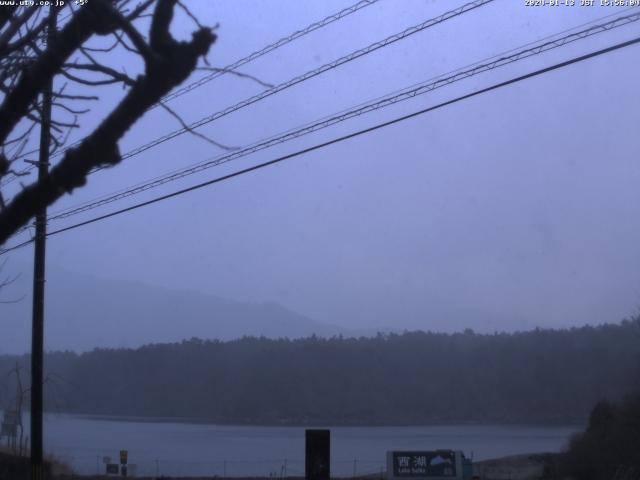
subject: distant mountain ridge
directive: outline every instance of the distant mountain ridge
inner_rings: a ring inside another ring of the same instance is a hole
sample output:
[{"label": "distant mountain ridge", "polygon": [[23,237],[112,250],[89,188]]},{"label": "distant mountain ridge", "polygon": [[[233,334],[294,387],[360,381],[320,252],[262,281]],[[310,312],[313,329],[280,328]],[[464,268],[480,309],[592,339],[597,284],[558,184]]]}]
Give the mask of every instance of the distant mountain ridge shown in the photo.
[{"label": "distant mountain ridge", "polygon": [[[244,336],[287,337],[294,338],[312,335],[327,336],[353,333],[346,329],[316,321],[274,302],[251,303],[232,300],[197,292],[174,290],[135,282],[114,280],[70,272],[57,268],[50,268],[47,274],[45,349],[53,350],[87,351],[97,347],[137,347],[145,344],[173,342],[194,337],[227,340]],[[6,299],[24,297],[20,302],[0,305],[0,353],[21,353],[29,350],[31,301],[31,287],[29,279],[19,278],[4,294]]]}]

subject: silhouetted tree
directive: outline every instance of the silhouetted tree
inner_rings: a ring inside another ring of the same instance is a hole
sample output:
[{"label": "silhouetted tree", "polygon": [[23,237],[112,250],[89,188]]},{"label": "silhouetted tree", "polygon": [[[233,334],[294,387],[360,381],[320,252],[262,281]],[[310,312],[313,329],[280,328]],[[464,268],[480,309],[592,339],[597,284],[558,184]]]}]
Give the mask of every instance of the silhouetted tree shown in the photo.
[{"label": "silhouetted tree", "polygon": [[576,480],[630,480],[640,478],[640,453],[637,448],[640,443],[640,393],[627,396],[623,401],[614,404],[607,401],[599,401],[590,414],[589,423],[585,432],[577,435],[572,439],[568,451],[563,456],[561,462],[561,470],[564,475]]},{"label": "silhouetted tree", "polygon": [[[0,108],[0,182],[7,175],[20,175],[14,161],[21,159],[30,134],[42,120],[40,95],[53,77],[61,76],[70,81],[91,87],[120,82],[127,89],[126,94],[97,127],[79,143],[66,150],[47,176],[24,187],[8,203],[0,194],[0,245],[27,223],[35,213],[86,183],[89,172],[98,167],[113,166],[121,161],[118,142],[146,111],[172,89],[183,82],[196,68],[199,58],[205,56],[216,37],[210,28],[198,26],[190,41],[178,41],[169,33],[176,5],[187,8],[176,0],[143,0],[133,8],[131,0],[91,0],[74,10],[72,1],[63,8],[71,14],[47,45],[43,43],[50,15],[58,15],[59,11],[36,6],[0,6],[0,90],[2,97]],[[77,127],[77,115],[83,112],[74,107],[75,102],[96,99],[95,95],[74,95],[63,86],[53,92],[54,107],[71,115],[71,120],[62,120],[54,116],[51,124],[57,135],[52,136],[51,149],[60,148],[65,139],[65,129]],[[110,55],[117,47],[136,54],[144,64],[144,73],[132,79],[113,65],[114,57]],[[86,43],[95,36],[113,38],[112,46],[104,48],[91,48]],[[141,24],[149,21],[148,36],[143,35]]]}]

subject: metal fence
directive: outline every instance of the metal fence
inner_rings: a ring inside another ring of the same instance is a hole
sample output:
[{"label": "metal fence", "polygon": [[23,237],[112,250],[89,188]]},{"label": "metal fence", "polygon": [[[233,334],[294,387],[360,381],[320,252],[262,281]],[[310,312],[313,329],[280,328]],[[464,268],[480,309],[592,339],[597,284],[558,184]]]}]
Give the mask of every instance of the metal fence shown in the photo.
[{"label": "metal fence", "polygon": [[[151,459],[147,458],[139,460],[130,456],[127,471],[127,477],[218,477],[222,478],[231,477],[260,477],[278,479],[289,477],[305,477],[305,465],[304,460],[298,459],[214,459],[202,461],[162,458]],[[359,459],[338,459],[331,461],[331,469],[332,477],[354,478],[359,477],[384,478],[386,464],[384,459],[375,460]],[[86,475],[105,475],[106,467],[105,456],[85,455],[53,455],[53,459],[69,467],[76,473]],[[111,463],[118,463],[118,456],[111,454]]]}]

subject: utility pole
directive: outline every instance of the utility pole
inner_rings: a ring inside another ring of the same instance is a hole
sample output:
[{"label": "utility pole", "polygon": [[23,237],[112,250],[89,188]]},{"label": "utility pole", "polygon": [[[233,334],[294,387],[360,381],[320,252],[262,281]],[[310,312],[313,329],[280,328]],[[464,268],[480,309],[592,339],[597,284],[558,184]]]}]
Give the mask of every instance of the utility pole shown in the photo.
[{"label": "utility pole", "polygon": [[[34,267],[33,288],[31,369],[31,420],[30,424],[31,442],[31,480],[43,480],[43,372],[44,314],[45,262],[46,225],[47,215],[45,207],[35,217]],[[51,118],[53,83],[52,77],[42,92],[42,105],[40,139],[38,166],[38,181],[42,180],[48,175],[49,165],[49,155],[51,132]],[[55,38],[57,26],[57,8],[51,5],[49,16],[47,36],[47,49],[51,49],[51,44]]]}]

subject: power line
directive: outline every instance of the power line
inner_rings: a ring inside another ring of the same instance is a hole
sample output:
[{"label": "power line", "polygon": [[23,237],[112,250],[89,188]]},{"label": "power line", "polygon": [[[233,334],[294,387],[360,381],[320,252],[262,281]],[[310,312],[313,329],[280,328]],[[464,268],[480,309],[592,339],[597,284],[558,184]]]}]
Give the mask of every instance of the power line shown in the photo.
[{"label": "power line", "polygon": [[[266,54],[316,30],[343,18],[359,10],[378,2],[380,0],[363,0],[355,4],[310,25],[287,36],[282,38],[275,42],[223,68],[223,70],[232,71]],[[217,71],[200,79],[165,96],[161,101],[170,101],[201,86],[222,75],[227,72],[221,71]]]},{"label": "power line", "polygon": [[[187,128],[181,128],[157,138],[122,155],[123,160],[134,156],[171,139],[219,119],[225,116],[315,77],[401,40],[458,16],[490,3],[495,0],[474,0],[455,9],[446,12],[436,17],[429,19],[360,49],[354,51],[333,61],[270,88],[190,124]],[[103,168],[98,168],[93,171],[98,171]]]},{"label": "power line", "polygon": [[[376,3],[381,0],[361,0],[356,3],[292,33],[246,56],[239,59],[234,62],[179,89],[164,96],[160,101],[149,108],[150,110],[158,106],[160,103],[170,101],[183,95],[227,73],[232,72],[241,67],[269,53],[290,43],[315,31]],[[69,149],[75,147],[85,139],[82,139],[69,146],[53,154],[53,157],[63,154]],[[13,176],[0,185],[1,187],[15,180],[19,176]],[[38,152],[36,150],[24,153],[19,158]],[[20,173],[27,173],[36,167],[31,166]],[[61,20],[64,20],[73,15],[71,14]]]},{"label": "power line", "polygon": [[[417,33],[492,2],[496,0],[475,0],[459,7],[432,18],[352,52],[333,61],[299,75],[230,106],[207,116],[189,125],[185,128],[180,128],[133,149],[121,155],[122,160],[130,158],[147,150],[195,129],[226,116],[230,114],[320,75],[394,43]],[[89,172],[91,174],[108,167],[98,167]]]},{"label": "power line", "polygon": [[[331,15],[322,20],[309,25],[305,28],[291,34],[290,36],[282,38],[276,42],[265,47],[223,68],[224,71],[215,72],[208,76],[180,89],[179,91],[186,90],[190,91],[205,83],[236,68],[242,64],[245,64],[298,38],[332,22],[344,17],[360,9],[377,2],[378,0],[364,0],[333,15]],[[556,33],[558,35],[583,26],[612,17],[618,13],[613,13],[585,23],[572,28]],[[52,154],[53,157],[63,154],[69,149],[79,144],[82,139],[66,148]],[[18,176],[12,176],[0,183],[0,188],[14,181]],[[181,95],[175,95],[172,93],[163,97],[163,101],[172,99]],[[27,173],[35,168],[33,165],[20,172],[22,174]],[[19,158],[37,152],[37,149],[23,154]],[[632,10],[637,7],[631,7],[623,10],[623,13]],[[551,37],[552,36],[541,38],[541,41]],[[532,42],[523,46],[526,46],[536,42]],[[156,104],[150,108],[153,108],[159,104]]]},{"label": "power line", "polygon": [[635,22],[640,20],[640,12],[617,18],[603,24],[599,24],[563,37],[520,50],[510,55],[497,57],[486,63],[474,64],[472,68],[457,71],[453,75],[438,77],[436,81],[420,83],[412,88],[403,90],[398,93],[385,96],[347,111],[341,112],[279,135],[272,137],[236,151],[209,159],[187,168],[176,171],[130,188],[65,210],[56,214],[51,215],[50,220],[60,220],[122,199],[199,172],[234,160],[317,131],[358,116],[407,100],[472,76],[519,61],[594,35]]},{"label": "power line", "polygon": [[[342,136],[333,139],[241,170],[186,188],[97,217],[73,225],[49,232],[47,236],[55,235],[97,222],[199,189],[251,172],[330,146],[422,115],[427,113],[462,101],[495,90],[535,77],[605,54],[640,43],[640,36],[636,38],[552,65],[472,92],[421,110]],[[1,255],[25,246],[34,240],[29,240],[15,246],[0,251]]]},{"label": "power line", "polygon": [[[333,116],[340,115],[349,111],[407,91],[410,89],[424,85],[430,81],[459,73],[492,60],[503,58],[512,53],[554,38],[582,27],[593,24],[614,16],[619,13],[612,13],[542,38],[537,40],[483,59],[437,76],[425,81],[417,83],[391,93],[354,106],[317,120],[316,123],[329,119]],[[185,169],[179,169],[137,184],[133,186],[82,203],[73,207],[57,212],[63,214],[76,210],[87,205],[97,208],[103,201],[124,193],[140,193],[130,191],[142,187],[148,187],[141,191],[158,186],[153,182],[169,178],[175,175],[184,176],[193,168],[204,167],[197,171],[219,165],[220,157],[214,157],[193,165]],[[638,16],[619,17],[611,22],[611,28],[609,24],[595,25],[593,34],[602,32],[638,20]],[[281,138],[290,133],[314,125],[309,123],[303,126],[293,128],[279,134],[258,141],[244,149],[261,145],[266,141]],[[623,13],[636,9],[633,7],[623,10]]]}]

